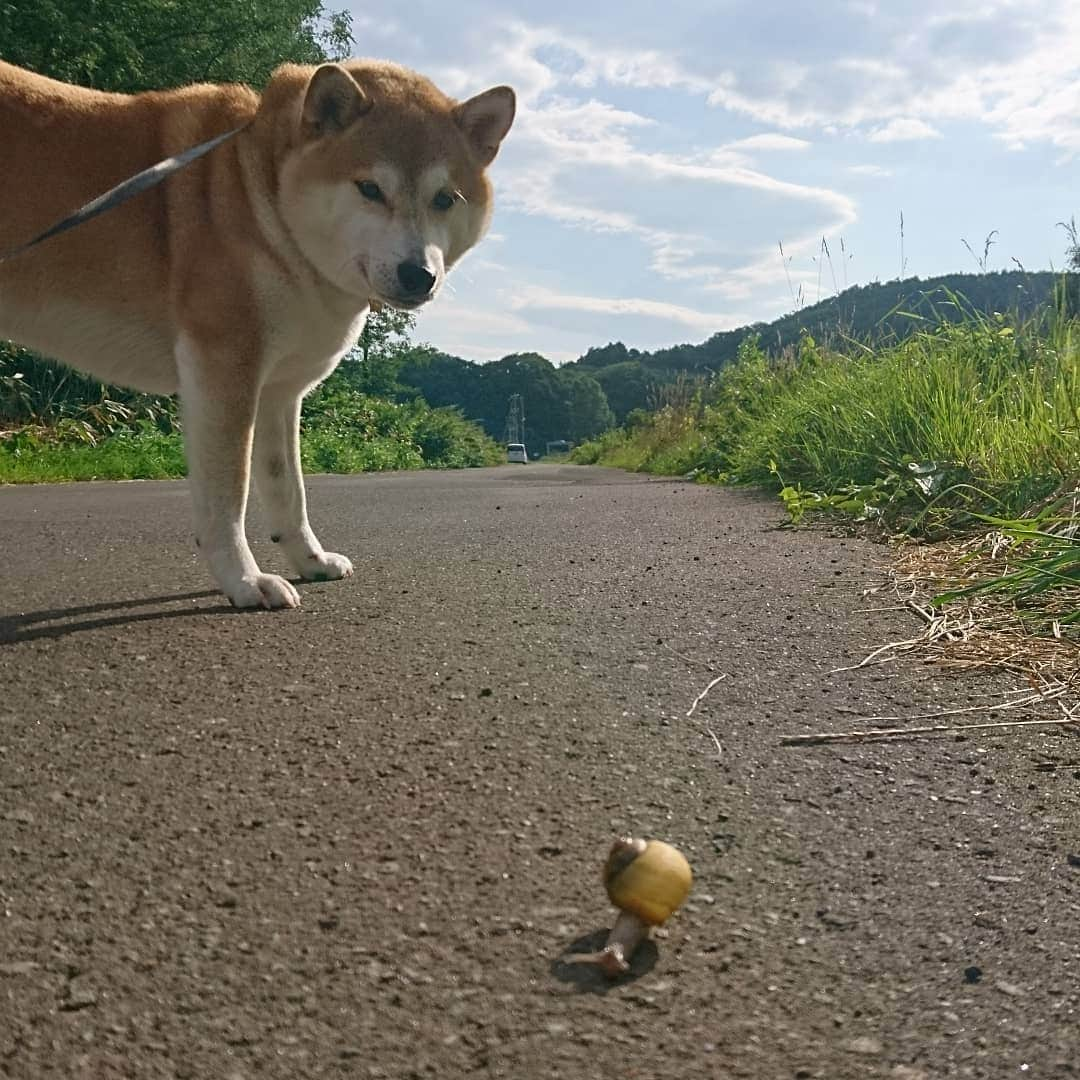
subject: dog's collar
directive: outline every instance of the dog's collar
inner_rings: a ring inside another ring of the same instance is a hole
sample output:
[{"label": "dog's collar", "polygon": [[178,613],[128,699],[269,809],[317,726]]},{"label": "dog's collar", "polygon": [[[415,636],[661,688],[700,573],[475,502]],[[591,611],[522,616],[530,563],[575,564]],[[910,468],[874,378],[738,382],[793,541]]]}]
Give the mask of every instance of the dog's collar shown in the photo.
[{"label": "dog's collar", "polygon": [[13,248],[0,252],[0,264],[32,248],[50,238],[89,220],[158,185],[170,176],[211,151],[246,128],[249,124],[244,124],[159,162],[120,183],[84,205],[31,239]]}]

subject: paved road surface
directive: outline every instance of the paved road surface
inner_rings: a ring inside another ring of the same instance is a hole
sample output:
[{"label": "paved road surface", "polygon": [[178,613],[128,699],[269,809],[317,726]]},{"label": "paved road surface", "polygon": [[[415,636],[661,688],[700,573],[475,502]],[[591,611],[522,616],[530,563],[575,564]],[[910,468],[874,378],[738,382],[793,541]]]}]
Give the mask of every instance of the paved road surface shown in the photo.
[{"label": "paved road surface", "polygon": [[[327,545],[352,555],[359,571],[351,581],[304,587],[302,611],[242,614],[223,607],[191,552],[186,489],[180,482],[0,490],[0,1077],[228,1079],[321,1077],[560,1078],[571,1080],[1059,1078],[1080,1075],[1080,868],[1080,741],[1060,732],[824,748],[781,749],[780,736],[987,700],[1000,684],[950,679],[915,664],[829,674],[914,629],[904,613],[861,598],[885,551],[818,532],[779,531],[776,504],[752,495],[590,469],[536,465],[462,473],[313,479],[313,516]],[[691,902],[625,980],[610,986],[558,957],[610,923],[597,868],[618,833],[666,837],[686,850],[698,875]],[[264,567],[276,567],[272,545],[258,544]],[[725,674],[688,718],[694,698]]]}]

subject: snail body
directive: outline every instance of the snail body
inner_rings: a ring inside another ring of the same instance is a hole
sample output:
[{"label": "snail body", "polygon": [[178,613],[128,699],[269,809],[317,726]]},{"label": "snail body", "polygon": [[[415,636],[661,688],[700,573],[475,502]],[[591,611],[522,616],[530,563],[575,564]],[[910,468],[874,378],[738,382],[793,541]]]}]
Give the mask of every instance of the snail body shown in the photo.
[{"label": "snail body", "polygon": [[612,978],[628,971],[630,958],[653,927],[664,923],[685,900],[692,884],[692,871],[685,857],[674,847],[662,841],[621,838],[614,843],[604,866],[603,879],[611,902],[621,911],[603,949],[598,952],[568,957],[568,962],[595,964]]}]

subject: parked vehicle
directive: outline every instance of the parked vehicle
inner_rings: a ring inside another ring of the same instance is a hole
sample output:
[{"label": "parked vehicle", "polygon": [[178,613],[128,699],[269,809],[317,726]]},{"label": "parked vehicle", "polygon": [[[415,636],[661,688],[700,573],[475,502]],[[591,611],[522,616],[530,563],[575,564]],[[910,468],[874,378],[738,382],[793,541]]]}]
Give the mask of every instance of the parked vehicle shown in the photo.
[{"label": "parked vehicle", "polygon": [[507,461],[510,463],[528,463],[528,458],[525,445],[521,443],[512,443],[507,445]]}]

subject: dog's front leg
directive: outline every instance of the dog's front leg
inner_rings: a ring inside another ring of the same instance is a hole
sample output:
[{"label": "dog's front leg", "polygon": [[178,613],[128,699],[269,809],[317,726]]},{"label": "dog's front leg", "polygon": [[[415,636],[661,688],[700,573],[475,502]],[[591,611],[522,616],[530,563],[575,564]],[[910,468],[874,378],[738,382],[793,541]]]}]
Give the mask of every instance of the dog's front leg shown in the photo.
[{"label": "dog's front leg", "polygon": [[244,526],[258,385],[255,357],[229,354],[183,338],[176,348],[182,416],[197,542],[223,592],[236,607],[296,608],[301,600],[293,585],[278,575],[261,573],[247,542]]},{"label": "dog's front leg", "polygon": [[254,468],[257,488],[273,541],[278,544],[299,574],[307,580],[336,580],[353,574],[352,562],[343,555],[325,551],[309,526],[300,457],[299,432],[302,397],[300,391],[284,384],[270,384],[263,388],[259,401],[255,432]]}]

